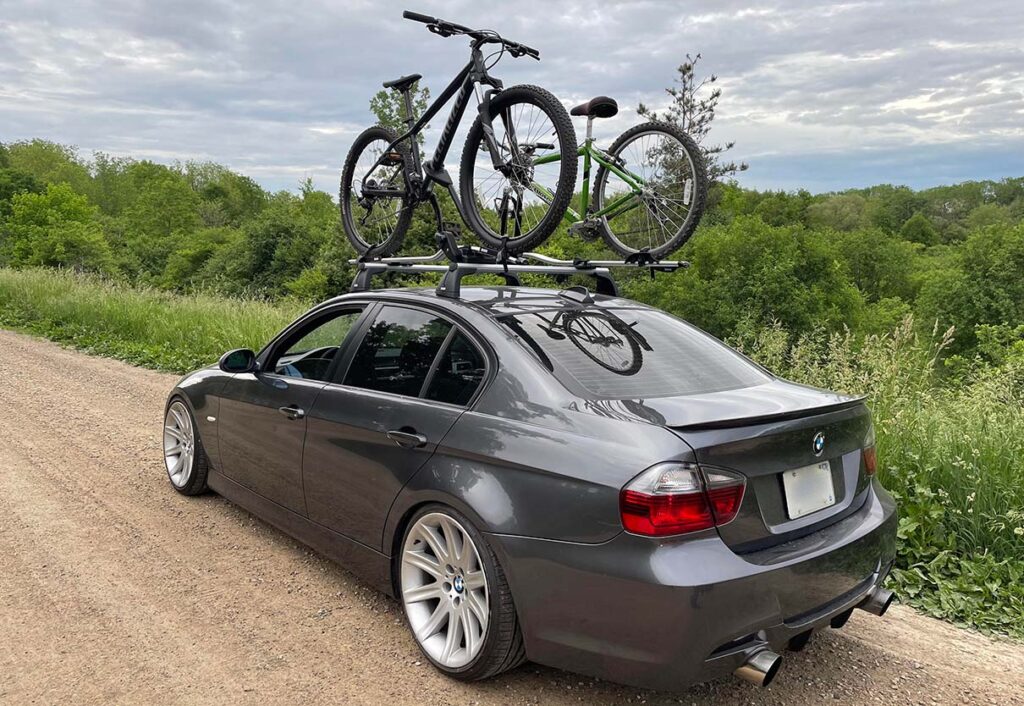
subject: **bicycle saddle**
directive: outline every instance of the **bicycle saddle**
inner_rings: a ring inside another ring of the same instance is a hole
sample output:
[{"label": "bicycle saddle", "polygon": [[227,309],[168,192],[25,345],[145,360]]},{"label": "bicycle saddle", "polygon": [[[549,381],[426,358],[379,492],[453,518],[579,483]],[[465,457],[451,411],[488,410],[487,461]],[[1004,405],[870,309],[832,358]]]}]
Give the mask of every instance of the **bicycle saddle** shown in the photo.
[{"label": "bicycle saddle", "polygon": [[618,110],[617,102],[612,98],[605,96],[597,96],[587,102],[572,108],[570,114],[574,116],[584,116],[602,118],[610,118],[617,114]]},{"label": "bicycle saddle", "polygon": [[423,77],[419,74],[412,74],[382,83],[384,88],[394,88],[395,90],[402,91]]}]

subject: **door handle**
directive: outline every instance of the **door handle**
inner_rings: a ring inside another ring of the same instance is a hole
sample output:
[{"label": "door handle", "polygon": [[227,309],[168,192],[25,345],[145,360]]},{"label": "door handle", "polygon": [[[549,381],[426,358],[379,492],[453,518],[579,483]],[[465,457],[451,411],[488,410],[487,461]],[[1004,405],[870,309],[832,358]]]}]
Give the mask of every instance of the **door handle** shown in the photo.
[{"label": "door handle", "polygon": [[417,448],[426,445],[427,441],[427,437],[414,431],[394,430],[386,431],[386,436],[400,446],[404,448]]},{"label": "door handle", "polygon": [[300,408],[292,406],[283,406],[278,408],[279,412],[291,420],[297,420],[305,417],[305,411]]}]

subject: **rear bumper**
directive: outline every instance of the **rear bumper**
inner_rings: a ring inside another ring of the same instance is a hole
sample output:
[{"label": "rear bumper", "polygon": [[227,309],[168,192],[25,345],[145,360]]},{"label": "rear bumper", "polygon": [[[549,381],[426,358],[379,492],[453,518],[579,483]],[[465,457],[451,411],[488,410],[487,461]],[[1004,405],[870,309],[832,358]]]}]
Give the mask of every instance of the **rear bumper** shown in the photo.
[{"label": "rear bumper", "polygon": [[830,527],[771,549],[741,556],[732,552],[713,531],[682,540],[659,541],[623,533],[603,544],[588,545],[500,535],[490,536],[508,574],[523,629],[528,658],[536,662],[640,687],[673,689],[733,672],[756,649],[783,650],[793,637],[827,626],[833,618],[860,604],[889,571],[895,554],[896,508],[891,496],[875,481],[866,492],[861,509]]}]

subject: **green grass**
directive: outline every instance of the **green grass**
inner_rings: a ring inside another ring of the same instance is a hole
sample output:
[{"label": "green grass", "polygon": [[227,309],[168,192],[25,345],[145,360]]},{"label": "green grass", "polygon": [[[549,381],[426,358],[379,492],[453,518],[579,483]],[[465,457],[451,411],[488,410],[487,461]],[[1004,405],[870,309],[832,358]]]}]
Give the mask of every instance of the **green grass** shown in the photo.
[{"label": "green grass", "polygon": [[132,288],[65,271],[41,270],[13,270],[0,268],[0,326],[34,333],[89,352],[160,370],[182,373],[213,363],[227,350],[240,347],[258,349],[306,308],[302,303],[274,304],[256,300],[228,299],[205,295],[177,295],[156,290]]},{"label": "green grass", "polygon": [[[776,372],[794,380],[832,389],[869,394],[876,427],[881,480],[900,500],[899,552],[892,582],[901,599],[930,614],[963,624],[1024,639],[1024,359],[1012,357],[998,366],[977,365],[970,374],[948,383],[935,373],[938,358],[949,337],[920,340],[909,321],[892,333],[859,340],[849,335],[794,340],[779,327],[760,330],[735,343]],[[306,308],[302,303],[228,299],[204,295],[184,296],[127,287],[68,272],[0,269],[0,326],[32,332],[87,351],[166,371],[183,372],[214,362],[225,350],[238,347],[258,348]]]}]

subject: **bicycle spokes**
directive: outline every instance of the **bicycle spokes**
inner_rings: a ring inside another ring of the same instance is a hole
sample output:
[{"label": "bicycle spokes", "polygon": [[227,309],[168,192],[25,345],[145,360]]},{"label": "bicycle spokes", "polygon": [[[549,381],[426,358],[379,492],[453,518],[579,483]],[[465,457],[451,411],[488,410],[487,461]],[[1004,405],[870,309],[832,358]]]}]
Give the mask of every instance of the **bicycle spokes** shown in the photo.
[{"label": "bicycle spokes", "polygon": [[[541,107],[530,103],[516,103],[503,110],[492,122],[493,132],[493,144],[482,141],[474,168],[473,182],[474,194],[485,222],[497,235],[517,238],[535,229],[551,208],[552,195],[558,187],[561,165],[560,161],[536,163],[538,158],[559,152],[561,147],[555,127],[551,119]],[[497,160],[492,153],[492,147],[497,153]]]},{"label": "bicycle spokes", "polygon": [[693,161],[682,143],[672,135],[664,132],[649,131],[638,134],[621,147],[616,155],[617,169],[608,171],[603,189],[606,221],[611,232],[618,241],[633,250],[658,248],[673,239],[685,225],[692,207],[696,175]]},{"label": "bicycle spokes", "polygon": [[402,199],[405,194],[404,160],[400,152],[387,151],[388,145],[384,140],[377,140],[367,146],[356,163],[352,191],[350,197],[356,203],[352,204],[353,222],[362,241],[370,245],[377,245],[387,240],[397,225],[403,206]]}]

